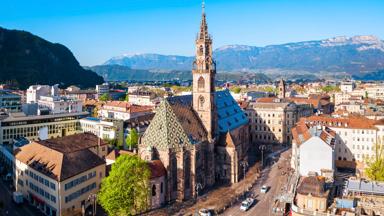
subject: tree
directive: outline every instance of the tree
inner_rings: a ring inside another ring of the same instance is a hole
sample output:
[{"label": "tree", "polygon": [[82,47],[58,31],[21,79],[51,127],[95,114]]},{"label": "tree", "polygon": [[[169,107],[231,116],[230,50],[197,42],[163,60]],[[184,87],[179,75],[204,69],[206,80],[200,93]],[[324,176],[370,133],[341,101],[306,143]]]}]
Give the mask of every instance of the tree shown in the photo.
[{"label": "tree", "polygon": [[135,215],[144,211],[148,208],[149,186],[150,171],[147,162],[134,155],[120,155],[113,165],[108,177],[107,177],[102,180],[101,187],[98,197],[98,202],[110,216],[127,215]]},{"label": "tree", "polygon": [[135,148],[137,147],[138,141],[139,136],[136,129],[134,128],[133,127],[130,131],[130,132],[126,139],[126,143],[127,145],[130,149]]},{"label": "tree", "polygon": [[321,91],[326,93],[335,92],[340,92],[340,88],[338,86],[334,86],[328,85],[323,87],[322,86]]},{"label": "tree", "polygon": [[234,87],[230,90],[236,94],[239,94],[241,92],[241,88],[239,87]]},{"label": "tree", "polygon": [[383,146],[378,143],[381,143],[379,139],[379,142],[374,146],[375,153],[374,157],[370,158],[366,158],[366,163],[367,161],[368,166],[365,170],[365,173],[367,176],[369,178],[376,181],[384,181],[384,163],[383,150]]},{"label": "tree", "polygon": [[103,94],[99,97],[100,102],[101,101],[106,101],[110,100],[110,95],[107,93],[105,93]]}]

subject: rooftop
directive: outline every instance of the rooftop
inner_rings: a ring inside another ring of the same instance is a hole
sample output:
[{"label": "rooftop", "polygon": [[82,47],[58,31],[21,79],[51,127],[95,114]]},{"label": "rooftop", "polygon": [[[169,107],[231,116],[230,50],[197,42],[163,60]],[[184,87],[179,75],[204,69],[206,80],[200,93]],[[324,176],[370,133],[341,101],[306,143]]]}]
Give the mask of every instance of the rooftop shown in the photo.
[{"label": "rooftop", "polygon": [[298,194],[307,195],[311,194],[312,196],[319,197],[327,197],[327,192],[325,189],[325,178],[321,176],[311,176],[307,177],[304,177],[299,184],[297,191]]},{"label": "rooftop", "polygon": [[94,147],[97,147],[100,141],[100,146],[104,146],[108,144],[103,141],[103,140],[99,138],[95,135],[91,133],[82,133],[53,139],[49,139],[41,141],[38,141],[38,143],[47,147],[63,153],[68,153],[82,150],[87,149]]},{"label": "rooftop", "polygon": [[92,141],[90,134],[79,134],[75,136],[68,136],[71,138],[63,138],[53,139],[45,141],[33,142],[15,150],[15,158],[20,161],[26,164],[33,169],[51,178],[60,182],[98,166],[105,164],[105,161],[95,154],[88,148],[95,146],[95,137]]},{"label": "rooftop", "polygon": [[23,121],[32,120],[37,120],[50,119],[64,117],[81,116],[90,114],[87,112],[68,113],[55,114],[45,115],[25,115],[24,113],[20,112],[17,113],[7,113],[9,114],[5,117],[0,119],[3,122]]},{"label": "rooftop", "polygon": [[360,179],[358,180],[349,179],[347,185],[347,191],[350,192],[358,192],[367,194],[384,195],[384,184],[383,182],[379,182],[363,180]]}]

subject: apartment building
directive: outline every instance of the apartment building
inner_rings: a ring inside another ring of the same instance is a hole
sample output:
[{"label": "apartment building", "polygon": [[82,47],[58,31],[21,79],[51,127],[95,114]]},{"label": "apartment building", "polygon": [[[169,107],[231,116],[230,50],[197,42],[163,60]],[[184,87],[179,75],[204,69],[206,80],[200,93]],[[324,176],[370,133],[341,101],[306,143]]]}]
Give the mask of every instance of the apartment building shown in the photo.
[{"label": "apartment building", "polygon": [[382,145],[384,138],[384,120],[374,120],[363,117],[356,117],[354,116],[337,118],[326,116],[312,116],[305,119],[306,124],[313,126],[320,126],[327,127],[336,132],[335,147],[336,166],[340,167],[357,168],[362,174],[368,160],[376,156],[376,145]]},{"label": "apartment building", "polygon": [[54,139],[36,142],[33,142],[18,149],[15,154],[15,187],[16,191],[21,192],[28,201],[39,209],[43,214],[52,216],[81,214],[82,210],[92,204],[88,198],[90,194],[96,194],[99,190],[101,181],[105,176],[106,167],[104,159],[107,153],[107,145],[103,142],[99,142],[95,135],[85,133]]},{"label": "apartment building", "polygon": [[111,101],[106,103],[102,106],[98,112],[100,117],[103,118],[113,119],[124,120],[124,121],[133,118],[140,116],[146,115],[152,112],[153,107],[149,106],[144,106],[134,105],[128,102],[124,101]]},{"label": "apartment building", "polygon": [[335,141],[336,133],[332,130],[327,127],[315,126],[308,126],[302,118],[292,130],[293,137],[292,146],[291,167],[295,169],[302,176],[308,176],[312,173],[316,173],[316,174],[333,180],[335,169]]},{"label": "apartment building", "polygon": [[139,91],[134,91],[136,92],[132,92],[128,93],[129,102],[132,104],[136,105],[147,106],[154,106],[160,103],[161,99],[162,98],[157,97],[155,93],[151,92]]},{"label": "apartment building", "polygon": [[309,116],[313,114],[313,106],[310,104],[297,104],[286,99],[274,98],[260,98],[255,102],[251,102],[247,105],[245,110],[250,120],[250,137],[252,143],[279,144],[290,144],[292,140],[292,136],[291,129],[300,118]]},{"label": "apartment building", "polygon": [[21,110],[21,96],[16,94],[11,93],[10,91],[4,90],[0,90],[0,109],[4,109],[10,112],[20,112]]},{"label": "apartment building", "polygon": [[80,125],[79,120],[88,116],[88,112],[80,112],[78,113],[67,113],[47,115],[26,115],[23,113],[3,113],[0,117],[0,144],[9,144],[13,143],[13,140],[22,137],[24,137],[30,140],[38,140],[39,136],[43,135],[49,138],[54,138],[61,137],[74,134],[79,133],[80,129]]},{"label": "apartment building", "polygon": [[104,139],[110,140],[111,139],[117,139],[120,143],[124,143],[124,134],[123,121],[121,120],[102,119],[91,117],[85,117],[87,118],[80,119],[80,128],[82,132],[89,132],[96,135],[101,138]]},{"label": "apartment building", "polygon": [[31,85],[27,90],[26,96],[27,98],[26,102],[29,103],[37,103],[41,96],[58,96],[59,94],[59,92],[58,85],[51,86],[47,85]]},{"label": "apartment building", "polygon": [[100,85],[96,85],[96,92],[98,96],[100,96],[106,93],[110,93],[109,92],[110,89],[108,84],[106,83]]},{"label": "apartment building", "polygon": [[53,114],[66,113],[71,113],[82,112],[82,101],[75,98],[70,98],[58,96],[40,96],[40,98],[37,103],[38,103],[39,110],[43,110],[46,109],[49,113]]}]

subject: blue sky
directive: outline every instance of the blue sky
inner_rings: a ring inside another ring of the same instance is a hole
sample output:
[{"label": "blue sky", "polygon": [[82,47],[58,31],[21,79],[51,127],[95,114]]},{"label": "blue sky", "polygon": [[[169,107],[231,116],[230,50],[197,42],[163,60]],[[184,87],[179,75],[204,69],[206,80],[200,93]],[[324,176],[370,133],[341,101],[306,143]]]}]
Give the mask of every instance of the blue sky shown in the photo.
[{"label": "blue sky", "polygon": [[[111,57],[123,54],[146,53],[193,55],[194,51],[194,39],[198,29],[201,13],[201,0],[65,0],[61,1],[45,0],[2,0],[0,6],[0,26],[11,29],[20,29],[29,31],[50,41],[63,44],[69,47],[82,65],[93,65],[102,64]],[[374,35],[384,39],[384,0],[230,0],[206,0],[206,8],[209,30],[213,36],[215,49],[223,45],[236,44],[241,44],[261,46],[291,42],[322,39],[335,36]]]}]

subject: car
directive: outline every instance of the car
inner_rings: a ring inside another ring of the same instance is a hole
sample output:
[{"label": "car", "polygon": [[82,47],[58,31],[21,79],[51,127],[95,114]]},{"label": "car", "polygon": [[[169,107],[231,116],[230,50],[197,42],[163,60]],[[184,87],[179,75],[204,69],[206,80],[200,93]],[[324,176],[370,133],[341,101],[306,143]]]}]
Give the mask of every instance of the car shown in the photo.
[{"label": "car", "polygon": [[200,209],[199,211],[199,215],[202,216],[212,216],[211,212],[207,209]]},{"label": "car", "polygon": [[263,185],[260,190],[260,192],[265,194],[265,192],[266,194],[269,188],[268,186],[264,185]]},{"label": "car", "polygon": [[240,208],[240,210],[245,211],[246,211],[253,205],[254,201],[254,199],[252,198],[248,198],[242,202]]}]

